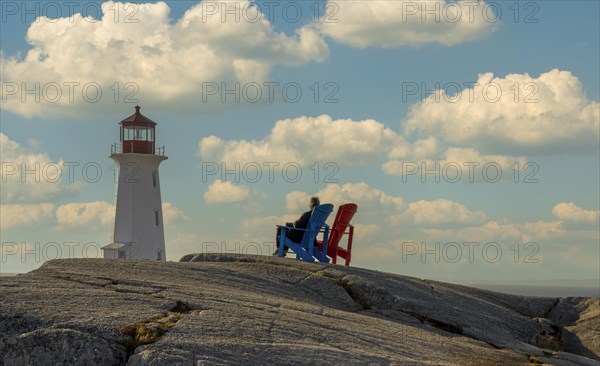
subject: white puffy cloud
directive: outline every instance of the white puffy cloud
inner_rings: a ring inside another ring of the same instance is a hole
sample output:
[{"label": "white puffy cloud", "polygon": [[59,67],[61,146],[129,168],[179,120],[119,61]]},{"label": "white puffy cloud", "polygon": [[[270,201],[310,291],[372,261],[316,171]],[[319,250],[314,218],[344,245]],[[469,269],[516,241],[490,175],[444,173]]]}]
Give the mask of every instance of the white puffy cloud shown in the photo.
[{"label": "white puffy cloud", "polygon": [[361,246],[353,246],[352,253],[352,258],[355,264],[357,261],[366,262],[370,262],[372,261],[378,263],[385,259],[395,258],[399,254],[394,248],[386,246],[378,245],[369,245],[365,246],[359,245]]},{"label": "white puffy cloud", "polygon": [[272,228],[275,234],[275,225],[285,225],[286,222],[293,222],[299,218],[299,214],[287,214],[285,215],[277,216],[275,215],[259,217],[253,217],[246,219],[242,220],[241,226],[244,232],[258,233],[259,232],[264,233],[266,228]]},{"label": "white puffy cloud", "polygon": [[[379,217],[385,217],[385,221],[393,225],[404,224],[443,224],[450,223],[475,224],[483,222],[487,215],[480,211],[471,211],[462,204],[445,199],[440,199],[431,201],[421,200],[405,204],[403,197],[390,195],[381,190],[370,187],[367,183],[359,182],[360,183],[330,184],[315,194],[320,198],[321,203],[332,203],[336,207],[345,203],[356,203],[358,207],[358,212],[363,214],[363,218],[368,219],[370,214],[375,214]],[[286,211],[291,212],[307,211],[311,194],[299,191],[294,191],[286,194]],[[369,232],[375,232],[373,228],[369,228]]]},{"label": "white puffy cloud", "polygon": [[419,139],[413,142],[408,142],[402,137],[400,137],[395,145],[389,150],[388,155],[389,159],[406,160],[421,160],[433,158],[439,156],[441,149],[439,140],[435,136],[430,136],[425,138]]},{"label": "white puffy cloud", "polygon": [[552,212],[555,216],[561,220],[568,221],[584,222],[592,224],[595,223],[600,215],[600,211],[588,210],[579,207],[573,203],[567,203],[563,202],[558,204],[554,206]]},{"label": "white puffy cloud", "polygon": [[[224,162],[229,166],[254,162],[259,164],[269,162],[283,164],[293,162],[306,166],[316,162],[330,161],[340,166],[357,166],[375,163],[386,153],[389,159],[381,165],[384,172],[391,175],[402,175],[402,164],[409,162],[425,163],[428,168],[439,162],[441,171],[445,165],[459,165],[471,183],[471,165],[476,170],[491,164],[503,172],[502,179],[516,178],[517,171],[531,171],[527,156],[538,154],[572,153],[598,151],[599,140],[597,132],[600,128],[600,103],[588,100],[578,79],[567,71],[553,70],[534,78],[526,74],[510,74],[503,78],[494,77],[491,73],[480,75],[473,88],[466,89],[455,95],[446,95],[444,89],[439,90],[420,103],[413,105],[402,125],[401,135],[375,120],[332,119],[328,114],[312,117],[305,116],[277,121],[267,136],[259,140],[224,140],[216,136],[205,137],[199,143],[199,154],[203,160],[211,162]],[[492,170],[488,178],[481,170],[475,180],[496,180]],[[493,100],[495,91],[500,99]],[[520,99],[515,102],[516,92]]]},{"label": "white puffy cloud", "polygon": [[[322,62],[328,55],[328,47],[319,32],[309,25],[296,30],[296,34],[291,36],[276,31],[251,0],[200,2],[187,10],[181,18],[174,22],[169,19],[170,7],[164,2],[141,4],[128,4],[109,1],[102,4],[101,19],[85,18],[79,14],[59,19],[38,18],[29,26],[26,40],[32,47],[23,59],[2,56],[3,82],[11,85],[3,90],[3,108],[24,116],[79,114],[102,110],[115,101],[135,103],[134,99],[165,108],[206,110],[207,105],[221,104],[220,95],[214,95],[201,104],[204,83],[226,83],[230,90],[236,82],[255,82],[260,84],[265,81],[273,65],[300,65],[313,60]],[[21,100],[21,82],[31,89],[38,83],[40,102],[35,102],[34,96],[29,95],[25,103]],[[225,8],[237,7],[240,17],[222,12]],[[102,90],[102,96],[96,101],[96,90]]]},{"label": "white puffy cloud", "polygon": [[402,213],[390,217],[389,221],[393,223],[399,223],[404,222],[418,224],[462,223],[475,223],[482,222],[486,217],[485,213],[478,211],[473,212],[467,209],[464,205],[445,199],[439,199],[432,201],[421,200],[409,203],[407,208]]},{"label": "white puffy cloud", "polygon": [[343,119],[333,120],[329,115],[321,115],[316,117],[309,117],[305,116],[277,121],[267,137],[259,141],[237,140],[224,141],[216,136],[204,137],[199,144],[199,154],[205,161],[222,162],[233,165],[237,162],[241,164],[249,162],[278,162],[282,165],[293,161],[303,166],[310,165],[315,162],[331,162],[341,165],[359,165],[377,161],[383,152],[390,148],[399,136],[381,123],[371,119],[360,121],[354,121],[350,119]]},{"label": "white puffy cloud", "polygon": [[[336,210],[339,205],[346,203],[356,203],[363,219],[369,220],[369,216],[373,214],[384,218],[387,223],[395,226],[407,224],[426,225],[455,223],[466,224],[475,224],[483,222],[487,215],[480,211],[471,211],[462,204],[445,199],[440,199],[431,201],[421,200],[407,204],[402,197],[390,195],[363,182],[359,183],[329,184],[314,195],[318,195],[322,203],[333,203]],[[299,212],[307,210],[311,194],[299,191],[294,191],[286,194],[286,211],[291,212]],[[369,235],[379,231],[379,225],[363,224],[368,230]]]},{"label": "white puffy cloud", "polygon": [[[58,227],[62,229],[67,228],[78,227],[105,228],[114,224],[116,206],[106,201],[95,201],[93,202],[73,202],[61,205],[56,210],[56,216]],[[170,202],[162,202],[163,219],[166,226],[177,222],[188,220],[187,215]]]},{"label": "white puffy cloud", "polygon": [[490,155],[480,154],[477,150],[470,148],[450,147],[439,155],[435,155],[436,151],[430,151],[430,155],[426,156],[419,151],[418,140],[416,149],[410,149],[406,152],[402,151],[404,159],[391,158],[398,155],[398,150],[392,150],[389,155],[390,159],[382,165],[382,170],[389,175],[403,176],[407,181],[411,178],[423,181],[469,182],[480,181],[494,182],[501,179],[520,179],[521,172],[527,170],[531,172],[530,179],[535,179],[535,166],[530,167],[526,158],[521,156],[500,155],[496,154]]},{"label": "white puffy cloud", "polygon": [[[537,165],[529,162],[527,156],[542,154],[598,152],[600,121],[600,103],[588,100],[579,80],[569,72],[554,69],[535,78],[525,74],[510,74],[503,78],[495,77],[490,73],[480,75],[474,86],[454,95],[448,95],[442,88],[428,97],[421,103],[413,105],[403,123],[402,136],[388,152],[388,161],[383,163],[382,169],[386,174],[432,180],[436,179],[448,181],[496,181],[496,173],[503,173],[499,179],[521,179],[524,172],[528,172],[528,179],[536,179]],[[437,177],[424,175],[426,171],[437,171]]]},{"label": "white puffy cloud", "polygon": [[[357,242],[368,243],[377,242],[380,241],[375,239],[379,238],[381,231],[381,226],[374,224],[364,224],[356,223],[354,225],[354,233],[353,242]],[[342,246],[345,247],[347,243],[347,239],[345,236],[344,239],[345,241]]]},{"label": "white puffy cloud", "polygon": [[249,190],[247,187],[236,185],[228,181],[215,180],[208,188],[208,191],[204,193],[204,198],[207,204],[211,205],[216,204],[238,203],[247,200],[249,196]]},{"label": "white puffy cloud", "polygon": [[391,175],[404,175],[403,168],[406,164],[417,164],[417,176],[423,162],[426,169],[432,169],[438,164],[439,176],[446,174],[451,181],[457,173],[455,168],[447,165],[459,165],[462,176],[457,179],[471,182],[475,180],[480,181],[489,175],[490,180],[494,181],[496,172],[493,167],[487,168],[485,177],[482,168],[487,164],[492,164],[505,175],[500,178],[511,179],[511,174],[505,174],[516,166],[520,171],[525,170],[527,161],[524,157],[497,154],[485,155],[472,148],[444,147],[447,143],[433,136],[428,137],[409,142],[403,137],[376,120],[354,121],[350,119],[333,120],[328,114],[315,117],[302,117],[277,121],[268,136],[260,140],[224,140],[216,136],[205,137],[199,143],[199,154],[205,162],[220,162],[231,168],[240,164],[240,169],[249,163],[257,163],[262,169],[269,170],[265,163],[277,163],[276,169],[280,169],[288,163],[296,163],[302,166],[309,166],[316,162],[331,162],[338,166],[354,166],[372,164],[378,161],[387,152],[388,160],[381,166],[384,172]]},{"label": "white puffy cloud", "polygon": [[50,203],[42,203],[38,204],[4,204],[0,205],[0,228],[5,229],[20,226],[26,226],[30,228],[36,227],[42,222],[51,220],[54,215],[54,205]]},{"label": "white puffy cloud", "polygon": [[[286,194],[286,211],[291,212],[299,212],[303,210],[305,211],[308,210],[310,203],[310,198],[312,195],[304,192],[298,191],[294,191]],[[318,195],[322,203],[331,202],[327,198],[322,196],[320,192],[314,195]]]},{"label": "white puffy cloud", "polygon": [[551,153],[593,151],[598,151],[600,120],[600,103],[587,99],[580,80],[570,72],[554,69],[535,78],[527,74],[510,74],[504,77],[496,77],[491,73],[482,74],[472,88],[465,89],[458,94],[450,96],[442,89],[429,96],[422,102],[413,106],[404,122],[403,133],[408,136],[412,134],[434,136],[448,144],[458,147],[468,147],[485,154],[493,153],[500,154],[513,153],[546,154]]},{"label": "white puffy cloud", "polygon": [[451,147],[446,150],[443,155],[443,158],[440,162],[440,164],[456,163],[462,166],[466,166],[470,163],[477,163],[483,166],[487,164],[495,163],[498,166],[504,171],[508,171],[511,167],[514,169],[523,169],[527,163],[526,157],[494,154],[480,154],[477,150],[470,148]]},{"label": "white puffy cloud", "polygon": [[64,228],[78,226],[87,226],[97,228],[100,226],[107,226],[114,223],[115,213],[115,206],[105,201],[95,201],[93,202],[74,202],[65,204],[58,207],[56,211],[56,217],[59,227]]},{"label": "white puffy cloud", "polygon": [[[329,184],[324,188],[316,193],[322,203],[331,203],[337,206],[346,203],[356,203],[358,206],[358,212],[376,212],[380,214],[393,213],[399,212],[404,206],[404,201],[402,197],[389,195],[379,189],[370,187],[367,183],[360,182],[358,183],[347,183],[342,185],[336,184]],[[310,194],[298,191],[294,191],[286,195],[286,209],[290,212],[298,212],[307,210],[309,206]]]},{"label": "white puffy cloud", "polygon": [[521,243],[533,242],[538,243],[545,240],[555,240],[559,237],[563,236],[567,233],[561,226],[561,221],[553,221],[549,222],[540,220],[533,222],[516,223],[512,222],[500,222],[492,220],[480,225],[463,228],[439,229],[424,229],[425,234],[432,240],[458,241],[467,242],[475,242],[484,243],[497,241],[506,243],[507,242],[517,241]]},{"label": "white puffy cloud", "polygon": [[496,29],[498,22],[489,6],[484,1],[461,1],[431,0],[421,1],[386,0],[382,1],[329,1],[326,7],[326,12],[320,21],[322,25],[321,31],[339,42],[361,48],[373,46],[380,47],[397,47],[407,45],[417,46],[429,43],[437,43],[446,46],[450,46],[482,38]]},{"label": "white puffy cloud", "polygon": [[189,220],[188,216],[174,205],[170,202],[163,202],[162,205],[162,209],[163,219],[166,225],[170,225],[175,223]]},{"label": "white puffy cloud", "polygon": [[0,154],[2,158],[2,164],[0,175],[2,188],[0,197],[3,203],[27,202],[32,203],[47,202],[65,196],[74,194],[82,189],[82,184],[78,182],[72,183],[65,183],[65,178],[68,174],[68,170],[63,161],[52,160],[47,153],[38,153],[29,148],[22,146],[15,141],[9,139],[7,135],[0,133]]}]

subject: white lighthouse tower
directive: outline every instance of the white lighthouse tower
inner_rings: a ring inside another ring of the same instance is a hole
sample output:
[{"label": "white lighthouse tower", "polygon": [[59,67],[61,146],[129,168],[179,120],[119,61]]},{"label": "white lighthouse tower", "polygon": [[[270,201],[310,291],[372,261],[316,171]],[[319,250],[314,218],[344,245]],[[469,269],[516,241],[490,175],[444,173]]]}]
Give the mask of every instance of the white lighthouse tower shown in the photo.
[{"label": "white lighthouse tower", "polygon": [[112,145],[110,158],[114,160],[119,170],[113,243],[102,247],[104,258],[164,260],[166,259],[159,175],[159,164],[168,158],[164,155],[164,146],[159,148],[155,146],[155,129],[156,123],[140,113],[140,107],[136,105],[134,114],[120,122],[120,142]]}]

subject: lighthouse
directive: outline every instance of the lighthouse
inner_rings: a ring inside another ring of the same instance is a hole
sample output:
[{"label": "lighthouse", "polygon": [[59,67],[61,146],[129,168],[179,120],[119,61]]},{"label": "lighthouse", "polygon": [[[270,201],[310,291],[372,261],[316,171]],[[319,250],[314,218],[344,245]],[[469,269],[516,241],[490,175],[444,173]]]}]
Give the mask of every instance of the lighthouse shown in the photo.
[{"label": "lighthouse", "polygon": [[164,230],[160,189],[159,170],[160,163],[168,158],[164,155],[164,147],[156,147],[155,122],[141,114],[140,107],[136,105],[134,114],[120,122],[120,142],[112,144],[110,158],[114,160],[119,171],[118,176],[114,230],[113,242],[103,247],[103,258],[124,259],[143,259],[164,261],[166,257],[164,237]]}]

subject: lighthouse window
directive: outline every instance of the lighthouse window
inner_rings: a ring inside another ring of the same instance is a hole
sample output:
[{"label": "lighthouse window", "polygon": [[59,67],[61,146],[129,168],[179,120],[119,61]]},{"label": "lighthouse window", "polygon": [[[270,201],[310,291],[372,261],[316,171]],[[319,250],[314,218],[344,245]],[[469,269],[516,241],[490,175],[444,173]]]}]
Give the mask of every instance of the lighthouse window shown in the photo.
[{"label": "lighthouse window", "polygon": [[153,187],[157,187],[157,173],[155,170],[152,174],[153,183]]},{"label": "lighthouse window", "polygon": [[155,210],[155,225],[158,226],[159,226],[159,214],[158,210]]},{"label": "lighthouse window", "polygon": [[144,127],[136,127],[135,132],[135,140],[146,140],[146,128]]},{"label": "lighthouse window", "polygon": [[150,128],[138,126],[132,126],[128,127],[125,127],[123,133],[123,139],[126,140],[153,141],[153,130]]}]

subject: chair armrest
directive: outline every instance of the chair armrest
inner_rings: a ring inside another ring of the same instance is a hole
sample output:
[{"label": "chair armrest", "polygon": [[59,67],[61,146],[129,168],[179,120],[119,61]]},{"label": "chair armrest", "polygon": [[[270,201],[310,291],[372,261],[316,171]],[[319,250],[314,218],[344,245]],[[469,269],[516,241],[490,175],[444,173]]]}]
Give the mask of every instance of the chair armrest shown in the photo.
[{"label": "chair armrest", "polygon": [[287,228],[285,229],[292,230],[297,230],[308,231],[308,229],[297,228],[288,226],[280,225],[276,225],[276,227]]},{"label": "chair armrest", "polygon": [[[313,230],[299,228],[291,227],[290,226],[276,225],[276,227],[280,227],[285,228],[292,230],[310,231],[312,231]],[[323,228],[329,229],[329,225],[325,224],[324,223]]]}]

